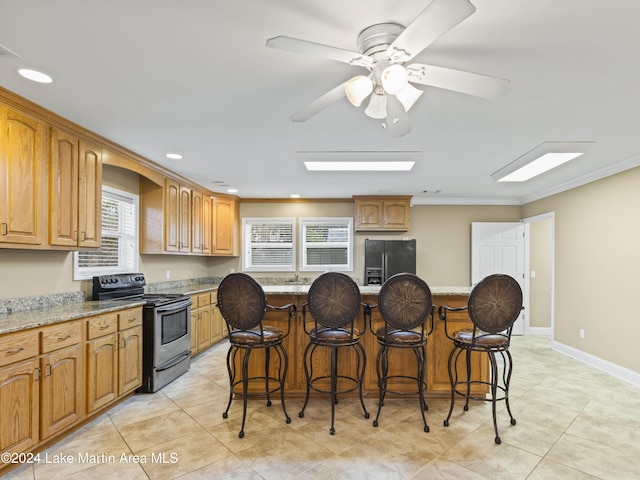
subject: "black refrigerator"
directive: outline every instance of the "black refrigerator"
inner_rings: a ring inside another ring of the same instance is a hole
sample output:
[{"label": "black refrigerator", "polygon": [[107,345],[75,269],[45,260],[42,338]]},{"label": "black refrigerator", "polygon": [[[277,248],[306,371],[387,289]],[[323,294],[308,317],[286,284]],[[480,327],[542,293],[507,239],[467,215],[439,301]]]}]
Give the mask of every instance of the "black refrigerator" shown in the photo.
[{"label": "black refrigerator", "polygon": [[381,285],[389,278],[398,273],[416,273],[416,240],[377,240],[365,239],[365,285]]}]

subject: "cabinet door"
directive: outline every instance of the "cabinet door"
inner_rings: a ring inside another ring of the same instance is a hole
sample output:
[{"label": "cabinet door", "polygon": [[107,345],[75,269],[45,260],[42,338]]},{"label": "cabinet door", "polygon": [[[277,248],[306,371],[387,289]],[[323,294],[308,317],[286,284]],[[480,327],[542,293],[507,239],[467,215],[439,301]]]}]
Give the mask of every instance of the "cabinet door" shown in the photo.
[{"label": "cabinet door", "polygon": [[78,138],[64,131],[52,128],[50,133],[51,139],[50,153],[49,214],[49,243],[52,245],[77,247],[79,237],[78,230]]},{"label": "cabinet door", "polygon": [[120,340],[119,357],[118,361],[119,375],[119,383],[118,392],[120,396],[125,394],[139,387],[142,383],[142,326],[132,328],[119,332]]},{"label": "cabinet door", "polygon": [[410,204],[406,201],[383,201],[383,228],[387,230],[398,230],[405,231],[410,229]]},{"label": "cabinet door", "polygon": [[357,230],[378,230],[382,228],[383,218],[382,201],[374,200],[362,200],[360,201],[356,201],[355,206],[356,213],[355,228]]},{"label": "cabinet door", "polygon": [[86,366],[87,378],[86,384],[87,388],[86,396],[87,402],[87,414],[113,401],[118,395],[118,335],[114,333],[87,342]]},{"label": "cabinet door", "polygon": [[198,308],[198,350],[201,350],[211,345],[211,307],[209,306]]},{"label": "cabinet door", "polygon": [[34,358],[30,360],[0,368],[0,422],[0,452],[20,452],[27,451],[39,441],[39,375],[38,360]]},{"label": "cabinet door", "polygon": [[165,183],[165,244],[164,249],[167,251],[179,251],[179,215],[180,211],[179,207],[180,193],[180,185],[168,178]]},{"label": "cabinet door", "polygon": [[202,253],[207,254],[212,254],[212,208],[213,198],[204,194],[202,203],[203,207],[202,208],[202,242],[203,246],[202,249]]},{"label": "cabinet door", "polygon": [[41,438],[45,439],[65,429],[83,418],[82,393],[82,356],[80,344],[50,353],[41,358],[41,369],[42,373],[41,384]]},{"label": "cabinet door", "polygon": [[178,222],[179,252],[190,252],[191,248],[191,217],[192,213],[191,202],[191,190],[183,186],[180,186],[179,191],[179,209]]},{"label": "cabinet door", "polygon": [[45,232],[45,219],[44,204],[46,196],[45,174],[46,170],[45,145],[45,127],[42,121],[0,105],[0,179],[0,243],[9,243],[39,245],[44,242]]},{"label": "cabinet door", "polygon": [[191,197],[192,207],[192,232],[191,251],[195,253],[201,253],[204,247],[203,232],[204,234],[203,225],[203,194],[194,190]]},{"label": "cabinet door", "polygon": [[211,292],[211,343],[213,344],[219,342],[224,336],[223,332],[226,325],[224,320],[217,306],[217,291]]},{"label": "cabinet door", "polygon": [[193,355],[199,352],[198,345],[198,315],[199,313],[197,309],[192,308],[190,316],[191,327],[190,336],[190,344],[191,354]]},{"label": "cabinet door", "polygon": [[84,247],[99,247],[101,243],[102,179],[102,149],[81,140],[79,150],[79,173],[78,184],[79,200],[78,204],[79,246]]},{"label": "cabinet door", "polygon": [[232,200],[221,198],[215,198],[213,209],[213,234],[214,238],[213,247],[213,253],[220,254],[227,254],[232,255],[234,251],[234,206]]}]

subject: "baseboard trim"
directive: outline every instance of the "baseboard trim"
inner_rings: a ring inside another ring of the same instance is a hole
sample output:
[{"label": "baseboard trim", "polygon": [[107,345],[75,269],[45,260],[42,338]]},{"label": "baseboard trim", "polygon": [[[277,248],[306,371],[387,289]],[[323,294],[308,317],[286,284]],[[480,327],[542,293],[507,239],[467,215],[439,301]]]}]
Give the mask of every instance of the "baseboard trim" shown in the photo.
[{"label": "baseboard trim", "polygon": [[554,330],[550,327],[525,327],[525,335],[538,335],[543,336],[552,337],[553,331]]},{"label": "baseboard trim", "polygon": [[553,340],[550,347],[554,350],[576,359],[588,365],[596,368],[628,382],[636,386],[640,386],[640,373],[631,370],[600,358],[575,348]]}]

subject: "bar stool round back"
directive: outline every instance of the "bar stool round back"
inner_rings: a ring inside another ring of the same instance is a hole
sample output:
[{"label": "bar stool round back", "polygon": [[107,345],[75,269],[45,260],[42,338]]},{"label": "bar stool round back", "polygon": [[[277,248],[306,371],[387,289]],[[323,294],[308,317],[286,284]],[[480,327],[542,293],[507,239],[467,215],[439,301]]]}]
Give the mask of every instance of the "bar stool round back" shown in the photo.
[{"label": "bar stool round back", "polygon": [[[365,351],[360,342],[361,331],[355,327],[355,319],[362,305],[360,292],[356,283],[347,275],[337,272],[328,272],[318,277],[310,286],[307,296],[307,302],[303,304],[303,319],[304,329],[309,337],[309,342],[304,351],[304,367],[306,382],[306,395],[304,404],[299,414],[300,419],[304,417],[304,412],[309,400],[310,390],[331,394],[331,421],[330,434],[334,435],[335,406],[338,394],[359,390],[359,395],[365,418],[369,418],[363,399],[362,391],[366,361]],[[338,349],[351,348],[356,354],[356,372],[338,372]],[[328,374],[314,375],[314,354],[319,347],[330,349],[330,365]],[[312,317],[312,322],[307,322],[307,309]],[[329,386],[325,385],[329,380]]]},{"label": "bar stool round back", "polygon": [[[384,400],[387,393],[399,395],[418,395],[425,433],[430,431],[424,414],[428,407],[423,397],[426,388],[425,375],[427,337],[433,331],[433,316],[435,308],[432,302],[432,293],[426,282],[414,274],[401,273],[393,276],[384,283],[379,293],[377,306],[385,324],[374,330],[373,322],[370,327],[378,342],[379,349],[376,361],[379,395],[378,411],[372,426],[377,427]],[[417,366],[415,377],[405,371],[389,375],[389,354],[391,349],[411,349],[415,355]],[[407,380],[416,381],[416,391],[396,390],[388,381]],[[427,332],[425,326],[431,316],[431,326]]]},{"label": "bar stool round back", "polygon": [[[492,411],[496,445],[501,443],[498,431],[496,413],[496,402],[504,399],[511,425],[515,425],[516,421],[511,412],[509,402],[509,387],[512,371],[512,359],[509,349],[513,325],[523,308],[523,297],[521,288],[515,278],[502,274],[496,274],[485,277],[472,290],[466,307],[454,308],[440,305],[439,316],[445,323],[445,333],[454,342],[448,363],[448,368],[451,385],[451,401],[449,413],[443,425],[448,426],[453,411],[456,394],[465,397],[464,412],[469,409],[469,400],[488,401],[492,403]],[[446,311],[458,311],[467,309],[474,328],[455,331],[451,337],[446,327]],[[490,365],[490,380],[471,379],[471,355],[473,351],[488,354]],[[479,386],[486,385],[491,396],[472,396],[471,385]],[[461,379],[458,370],[458,358],[465,352],[466,375]],[[496,359],[496,354],[500,354],[500,362]]]},{"label": "bar stool round back", "polygon": [[[239,437],[243,439],[248,397],[267,396],[267,406],[271,406],[270,395],[279,390],[286,423],[292,422],[285,409],[284,387],[288,366],[288,357],[282,341],[289,333],[291,320],[296,314],[296,306],[292,304],[279,307],[268,305],[263,288],[251,277],[242,273],[233,273],[224,278],[218,288],[218,307],[228,326],[230,346],[227,356],[227,365],[230,383],[230,394],[227,407],[223,414],[223,418],[227,418],[234,395],[243,397],[243,414]],[[263,319],[267,310],[279,310],[287,313],[286,328],[263,324]],[[249,366],[251,353],[258,349],[264,351],[264,374],[250,376]],[[271,349],[277,354],[276,373],[271,372]],[[249,390],[249,386],[257,382],[264,383],[264,388],[256,392]]]}]

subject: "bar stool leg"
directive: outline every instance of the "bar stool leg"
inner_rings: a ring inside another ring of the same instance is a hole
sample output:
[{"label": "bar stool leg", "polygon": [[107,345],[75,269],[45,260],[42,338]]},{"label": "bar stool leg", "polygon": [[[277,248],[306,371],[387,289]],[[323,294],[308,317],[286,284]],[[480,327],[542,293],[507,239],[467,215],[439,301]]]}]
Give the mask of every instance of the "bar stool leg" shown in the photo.
[{"label": "bar stool leg", "polygon": [[238,350],[233,347],[230,347],[227,354],[227,368],[229,376],[230,386],[230,391],[228,404],[225,410],[222,415],[224,419],[228,418],[228,412],[232,403],[234,386],[235,378],[235,354]]},{"label": "bar stool leg", "polygon": [[[450,354],[448,362],[448,372],[450,381],[451,389],[451,395],[450,408],[447,416],[443,423],[445,427],[449,427],[449,422],[454,408],[456,391],[458,380],[457,361],[461,352],[455,345]],[[455,370],[455,379],[454,376],[454,368]]]},{"label": "bar stool leg", "polygon": [[378,377],[379,399],[377,414],[373,424],[374,427],[378,427],[379,423],[378,423],[386,392],[387,384],[388,362],[387,353],[388,355],[388,348],[384,345],[380,345],[376,361],[377,373]]},{"label": "bar stool leg", "polygon": [[[360,400],[364,413],[364,418],[369,420],[370,415],[366,408],[363,398],[363,386],[366,367],[366,353],[363,346],[358,342],[355,347],[356,347],[358,362],[359,388],[359,392]],[[360,363],[362,364],[360,369]]]},{"label": "bar stool leg", "polygon": [[309,364],[311,360],[313,353],[309,351],[312,347],[315,348],[312,343],[308,343],[306,347],[303,356],[304,369],[306,382],[306,394],[304,403],[302,408],[298,415],[300,419],[304,417],[304,411],[308,403],[310,392],[310,378]]},{"label": "bar stool leg", "polygon": [[270,397],[269,381],[270,367],[270,347],[266,347],[265,350],[265,389],[267,401],[267,406],[269,407],[272,405]]},{"label": "bar stool leg", "polygon": [[280,359],[280,366],[278,375],[278,379],[280,384],[281,399],[281,403],[285,418],[287,424],[291,423],[291,419],[287,413],[285,406],[284,388],[285,386],[286,377],[288,370],[288,357],[284,345],[278,343],[275,347],[277,353]]},{"label": "bar stool leg", "polygon": [[331,373],[331,423],[330,434],[335,435],[334,421],[335,419],[335,405],[337,402],[336,389],[337,391],[337,347],[331,347],[331,367],[330,365]]},{"label": "bar stool leg", "polygon": [[244,429],[246,418],[246,414],[248,403],[248,386],[249,382],[248,375],[248,370],[249,360],[251,352],[250,348],[245,349],[243,360],[242,368],[242,372],[243,380],[242,378],[243,394],[243,415],[241,429],[239,433],[239,438],[244,438]]},{"label": "bar stool leg", "polygon": [[423,421],[424,428],[424,432],[428,433],[430,429],[427,423],[425,412],[428,408],[424,398],[425,370],[425,351],[424,347],[420,347],[413,349],[417,362],[417,372],[416,379],[417,377],[418,390],[420,409]]}]

